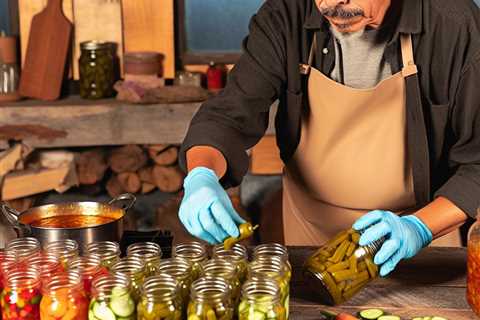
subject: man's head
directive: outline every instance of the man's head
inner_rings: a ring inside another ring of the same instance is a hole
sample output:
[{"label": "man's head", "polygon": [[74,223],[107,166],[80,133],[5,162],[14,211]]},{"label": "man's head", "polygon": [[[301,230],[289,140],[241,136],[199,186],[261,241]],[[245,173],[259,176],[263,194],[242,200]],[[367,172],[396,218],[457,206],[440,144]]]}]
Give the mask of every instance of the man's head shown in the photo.
[{"label": "man's head", "polygon": [[386,13],[391,4],[391,0],[315,0],[316,3],[320,11],[323,15],[332,25],[335,28],[341,32],[353,32],[358,31],[368,26],[374,28],[378,28],[382,23]]}]

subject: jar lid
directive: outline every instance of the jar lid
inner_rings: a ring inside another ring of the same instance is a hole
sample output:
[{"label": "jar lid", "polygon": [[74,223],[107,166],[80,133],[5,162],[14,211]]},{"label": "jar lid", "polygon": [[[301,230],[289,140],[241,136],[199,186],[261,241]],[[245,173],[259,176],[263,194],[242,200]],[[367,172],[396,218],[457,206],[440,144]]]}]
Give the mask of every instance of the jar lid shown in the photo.
[{"label": "jar lid", "polygon": [[89,50],[108,49],[112,47],[112,43],[111,42],[92,40],[94,41],[89,41],[81,42],[80,46],[81,48],[82,49]]}]

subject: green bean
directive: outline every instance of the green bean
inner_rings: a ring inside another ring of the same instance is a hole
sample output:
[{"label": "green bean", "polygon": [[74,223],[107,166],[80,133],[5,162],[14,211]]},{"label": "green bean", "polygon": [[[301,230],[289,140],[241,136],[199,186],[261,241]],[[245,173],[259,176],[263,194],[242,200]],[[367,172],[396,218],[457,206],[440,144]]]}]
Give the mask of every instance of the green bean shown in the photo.
[{"label": "green bean", "polygon": [[332,277],[329,273],[325,272],[323,272],[322,275],[323,280],[334,300],[337,304],[340,300],[341,302],[341,293],[338,289],[337,285]]},{"label": "green bean", "polygon": [[353,233],[351,236],[352,243],[353,241],[356,244],[358,244],[360,239],[360,234],[358,233]]},{"label": "green bean", "polygon": [[336,282],[347,281],[345,280],[350,280],[356,277],[357,273],[353,270],[347,269],[348,270],[343,270],[331,273]]},{"label": "green bean", "polygon": [[341,261],[344,257],[347,249],[350,244],[349,240],[342,242],[338,247],[333,256],[328,259],[328,261],[335,263],[337,263]]},{"label": "green bean", "polygon": [[344,261],[333,265],[328,268],[327,267],[327,271],[331,273],[332,272],[343,270],[348,268],[349,267],[349,263],[348,261]]},{"label": "green bean", "polygon": [[332,240],[328,243],[327,242],[327,246],[331,248],[335,248],[341,244],[350,237],[348,231],[344,231],[339,234]]},{"label": "green bean", "polygon": [[358,273],[355,278],[353,278],[351,283],[348,286],[347,284],[346,290],[350,289],[348,288],[353,288],[366,281],[370,279],[369,274],[367,271],[363,271],[363,272]]},{"label": "green bean", "polygon": [[353,256],[351,256],[348,261],[349,261],[349,266],[350,270],[356,272],[354,273],[358,272],[357,263],[357,257]]},{"label": "green bean", "polygon": [[370,259],[372,258],[367,257],[365,260],[366,266],[371,277],[374,278],[378,275],[378,266]]},{"label": "green bean", "polygon": [[354,253],[356,246],[357,245],[353,242],[352,241],[347,249],[346,254],[347,257],[353,256],[351,255]]}]

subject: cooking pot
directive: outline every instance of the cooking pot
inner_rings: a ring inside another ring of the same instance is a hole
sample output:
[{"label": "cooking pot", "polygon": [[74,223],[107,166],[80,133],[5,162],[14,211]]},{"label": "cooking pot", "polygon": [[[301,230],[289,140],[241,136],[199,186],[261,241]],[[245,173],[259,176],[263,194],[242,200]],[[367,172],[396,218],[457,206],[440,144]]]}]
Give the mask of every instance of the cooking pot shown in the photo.
[{"label": "cooking pot", "polygon": [[[123,194],[106,203],[92,202],[75,202],[56,204],[50,204],[32,208],[20,213],[5,204],[0,205],[0,210],[15,230],[20,238],[28,236],[37,238],[42,245],[52,241],[67,239],[71,239],[77,241],[82,248],[88,243],[100,241],[120,241],[123,233],[123,218],[127,212],[134,204],[136,200],[135,196],[131,194]],[[105,218],[108,222],[82,227],[83,226],[69,228],[63,227],[51,227],[31,224],[43,219],[52,218],[63,216],[86,216],[98,216],[98,219]]]}]

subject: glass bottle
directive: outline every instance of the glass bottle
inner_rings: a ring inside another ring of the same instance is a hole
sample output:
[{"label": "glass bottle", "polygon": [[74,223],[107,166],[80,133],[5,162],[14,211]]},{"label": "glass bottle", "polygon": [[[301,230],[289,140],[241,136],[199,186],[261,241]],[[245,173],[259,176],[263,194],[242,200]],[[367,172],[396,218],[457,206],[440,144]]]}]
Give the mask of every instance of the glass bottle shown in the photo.
[{"label": "glass bottle", "polygon": [[0,297],[0,303],[2,307],[2,312],[3,320],[16,320],[20,319],[25,320],[40,320],[40,302],[42,298],[41,291],[41,284],[39,274],[36,269],[31,268],[27,269],[15,268],[9,271],[6,275],[5,282],[5,286]]},{"label": "glass bottle", "polygon": [[214,258],[207,261],[203,264],[202,269],[201,277],[223,278],[229,285],[231,293],[232,302],[233,306],[236,306],[240,297],[241,285],[240,281],[238,277],[236,265],[232,262],[227,261],[222,259]]},{"label": "glass bottle", "polygon": [[360,233],[352,229],[338,233],[332,240],[322,246],[311,256],[307,259],[304,269],[304,276],[313,282],[312,288],[316,290],[322,303],[331,305],[340,304],[351,298],[371,281],[378,277],[378,266],[374,264],[373,258],[380,248],[383,243],[383,238],[377,241],[368,246],[361,247],[358,243],[360,238]]},{"label": "glass bottle", "polygon": [[207,260],[208,258],[207,250],[206,246],[199,242],[188,242],[174,246],[173,251],[173,257],[180,257],[189,260],[192,264],[192,270],[194,279],[197,279],[201,272],[201,264]]},{"label": "glass bottle", "polygon": [[40,316],[42,320],[59,320],[82,319],[87,319],[89,302],[85,294],[80,277],[77,273],[63,273],[52,276],[43,286],[42,291],[43,296],[40,305]]},{"label": "glass bottle", "polygon": [[102,275],[108,274],[107,269],[102,266],[98,257],[94,256],[80,256],[76,257],[69,261],[67,269],[72,272],[78,273],[83,285],[83,287],[88,298],[92,297],[91,296],[91,291],[92,281],[96,278]]},{"label": "glass bottle", "polygon": [[114,275],[103,275],[95,279],[92,283],[92,299],[90,303],[89,315],[89,319],[95,319],[100,318],[111,319],[136,320],[136,305],[132,295],[130,281],[127,276],[120,274]]},{"label": "glass bottle", "polygon": [[110,272],[115,275],[122,274],[126,276],[130,281],[132,291],[132,295],[135,302],[138,302],[141,294],[141,288],[145,279],[145,264],[141,258],[135,257],[126,257],[112,265]]},{"label": "glass bottle", "polygon": [[56,256],[60,259],[62,266],[66,269],[70,261],[75,258],[79,256],[79,247],[78,243],[74,240],[68,239],[63,240],[58,240],[50,242],[44,245],[44,251],[48,253]]},{"label": "glass bottle", "polygon": [[221,278],[213,278],[200,278],[193,282],[191,289],[190,300],[188,307],[188,320],[205,320],[216,319],[229,320],[234,318],[234,310],[230,300],[229,286],[225,280]]},{"label": "glass bottle", "polygon": [[148,277],[142,288],[142,297],[137,308],[138,316],[137,320],[151,320],[160,319],[181,320],[183,310],[178,282],[172,276],[165,274]]},{"label": "glass bottle", "polygon": [[19,99],[20,97],[18,93],[19,75],[19,69],[17,61],[17,42],[15,37],[6,36],[3,30],[0,34],[0,102],[14,101]]},{"label": "glass bottle", "polygon": [[284,246],[280,244],[276,243],[269,243],[267,244],[263,244],[255,247],[252,256],[252,261],[259,261],[263,259],[267,259],[272,257],[276,257],[286,264],[288,270],[287,273],[288,280],[290,281],[292,274],[292,269],[291,265],[289,261],[288,249]]},{"label": "glass bottle", "polygon": [[37,269],[40,275],[42,283],[48,282],[51,277],[65,270],[62,266],[58,257],[52,254],[49,254],[44,252],[44,253],[26,258],[24,265]]},{"label": "glass bottle", "polygon": [[237,272],[239,280],[243,283],[246,278],[248,265],[248,255],[246,247],[238,243],[233,246],[231,250],[226,250],[223,245],[224,244],[216,245],[213,249],[213,258],[216,258],[225,260],[230,261],[236,264],[237,268]]},{"label": "glass bottle", "polygon": [[41,252],[40,242],[36,239],[32,237],[26,237],[14,239],[8,242],[6,246],[5,250],[15,255],[18,260],[22,260],[30,256],[38,254]]},{"label": "glass bottle", "polygon": [[[480,225],[478,221],[479,215],[477,215],[477,220],[471,227],[468,234],[467,257],[467,290],[466,294],[467,300],[470,306],[475,313],[480,317]],[[477,213],[480,214],[480,208]]]},{"label": "glass bottle", "polygon": [[280,290],[278,284],[274,281],[270,279],[259,279],[257,280],[247,280],[242,287],[242,295],[240,304],[238,308],[238,320],[245,320],[268,319],[284,320],[288,319],[285,307],[282,304],[280,300]]},{"label": "glass bottle", "polygon": [[158,267],[157,274],[167,274],[173,277],[178,281],[180,289],[180,294],[182,305],[186,307],[188,300],[191,285],[194,279],[193,276],[192,264],[188,260],[178,257],[173,258],[165,259],[160,262]]},{"label": "glass bottle", "polygon": [[87,99],[98,99],[112,97],[114,93],[113,87],[115,80],[115,76],[114,59],[112,45],[111,43],[98,41],[88,41],[80,43],[81,51],[81,55],[79,60],[80,92],[80,97]]},{"label": "glass bottle", "polygon": [[127,251],[127,256],[135,256],[141,258],[144,262],[146,266],[146,275],[147,277],[155,274],[161,259],[162,255],[161,247],[157,244],[152,242],[141,242],[139,243],[135,243],[128,246]]},{"label": "glass bottle", "polygon": [[101,260],[101,264],[108,269],[115,263],[120,260],[121,253],[119,244],[117,242],[109,241],[101,241],[97,242],[89,243],[85,248],[85,255],[92,255],[96,256]]}]

